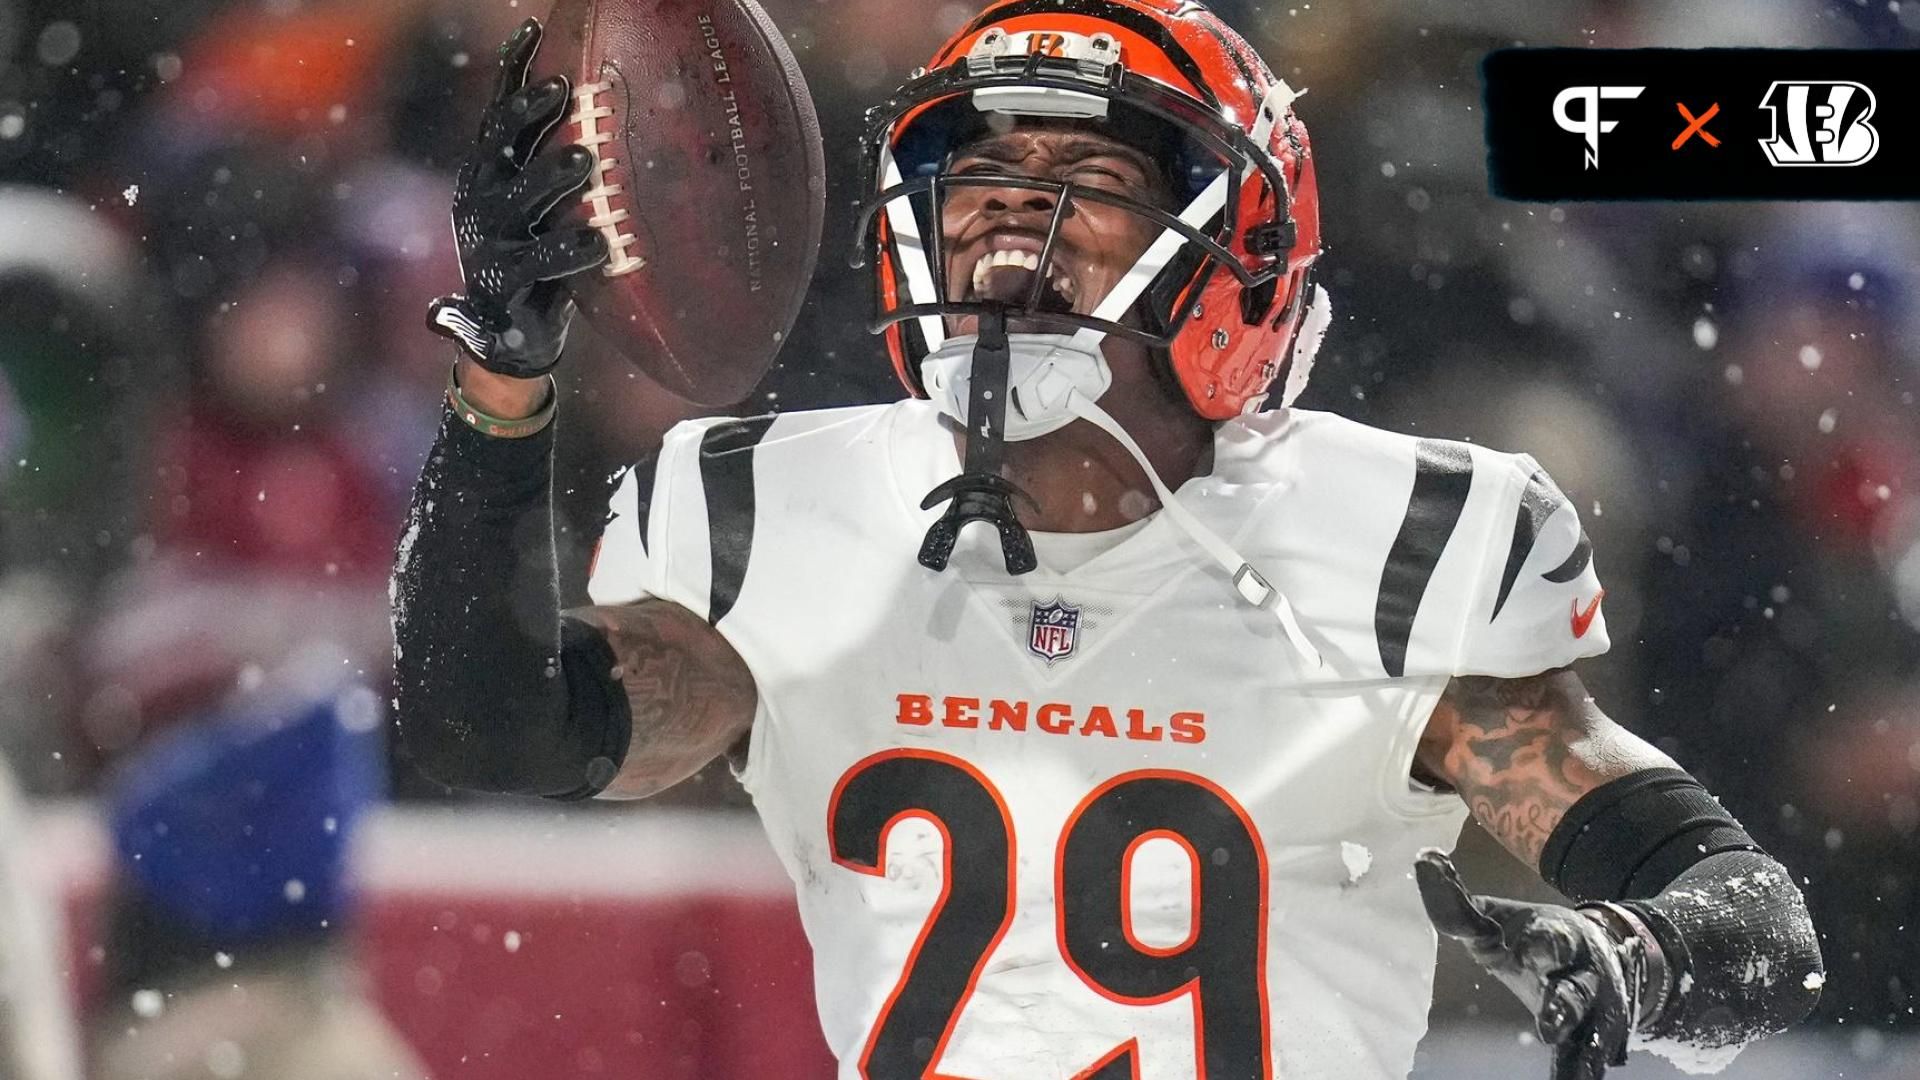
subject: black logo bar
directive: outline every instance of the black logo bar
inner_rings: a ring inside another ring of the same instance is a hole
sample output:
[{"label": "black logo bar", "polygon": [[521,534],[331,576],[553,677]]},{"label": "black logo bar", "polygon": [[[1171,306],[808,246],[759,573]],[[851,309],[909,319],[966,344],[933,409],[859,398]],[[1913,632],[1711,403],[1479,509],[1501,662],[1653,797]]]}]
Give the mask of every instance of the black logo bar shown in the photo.
[{"label": "black logo bar", "polygon": [[1506,49],[1490,53],[1483,63],[1490,188],[1500,198],[1539,201],[1633,199],[1920,199],[1920,78],[1914,73],[1920,50],[1674,49]]}]

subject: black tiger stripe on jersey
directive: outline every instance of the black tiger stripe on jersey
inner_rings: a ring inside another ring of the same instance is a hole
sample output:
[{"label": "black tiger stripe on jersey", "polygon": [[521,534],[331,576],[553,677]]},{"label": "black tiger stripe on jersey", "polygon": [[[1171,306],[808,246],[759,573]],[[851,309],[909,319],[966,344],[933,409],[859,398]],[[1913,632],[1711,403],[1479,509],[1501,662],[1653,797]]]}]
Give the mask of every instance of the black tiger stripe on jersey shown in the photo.
[{"label": "black tiger stripe on jersey", "polygon": [[1390,677],[1403,676],[1414,620],[1434,570],[1464,510],[1471,485],[1473,467],[1470,452],[1463,444],[1419,439],[1415,449],[1415,478],[1406,513],[1382,571],[1375,613],[1376,638],[1383,668]]},{"label": "black tiger stripe on jersey", "polygon": [[1532,550],[1545,523],[1566,500],[1543,470],[1535,470],[1529,478],[1521,496],[1517,510],[1514,531],[1500,585],[1489,621],[1497,618],[1510,594],[1522,566]]},{"label": "black tiger stripe on jersey", "polygon": [[[635,489],[633,505],[623,508],[616,501],[610,500],[606,525],[611,526],[614,520],[623,514],[631,514],[635,520],[638,540],[643,554],[648,552],[650,509],[657,478],[657,457],[651,455],[630,467]],[[617,473],[613,482],[616,492],[621,482]]]},{"label": "black tiger stripe on jersey", "polygon": [[707,509],[711,567],[711,578],[708,622],[716,626],[736,604],[747,570],[755,527],[754,451],[776,418],[770,415],[720,423],[706,431],[701,441],[699,465]]},{"label": "black tiger stripe on jersey", "polygon": [[1591,561],[1592,545],[1583,529],[1574,549],[1560,566],[1545,572],[1541,575],[1545,580],[1558,584],[1562,584],[1573,580],[1586,570]]}]

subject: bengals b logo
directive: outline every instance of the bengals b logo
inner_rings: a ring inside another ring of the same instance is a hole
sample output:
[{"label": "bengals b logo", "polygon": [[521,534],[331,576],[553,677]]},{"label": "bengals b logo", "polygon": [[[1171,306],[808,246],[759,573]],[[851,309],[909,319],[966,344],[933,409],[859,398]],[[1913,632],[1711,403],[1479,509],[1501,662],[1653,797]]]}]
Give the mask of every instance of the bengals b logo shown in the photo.
[{"label": "bengals b logo", "polygon": [[1056,32],[1035,32],[1029,38],[1028,53],[1056,57],[1063,54],[1067,39],[1064,34]]},{"label": "bengals b logo", "polygon": [[1772,82],[1759,106],[1771,116],[1772,134],[1759,142],[1770,163],[1776,166],[1852,166],[1864,164],[1875,156],[1879,143],[1878,132],[1869,122],[1877,105],[1871,89],[1852,81]]}]

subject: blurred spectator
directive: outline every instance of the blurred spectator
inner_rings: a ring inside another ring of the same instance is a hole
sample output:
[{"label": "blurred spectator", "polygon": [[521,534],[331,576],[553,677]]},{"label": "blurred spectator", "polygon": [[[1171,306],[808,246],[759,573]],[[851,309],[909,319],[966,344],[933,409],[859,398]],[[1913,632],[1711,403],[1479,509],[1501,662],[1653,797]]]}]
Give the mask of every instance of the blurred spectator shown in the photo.
[{"label": "blurred spectator", "polygon": [[200,391],[161,447],[155,524],[158,547],[209,573],[241,568],[292,578],[380,578],[392,544],[393,518],[379,481],[340,433],[328,393],[351,381],[338,354],[350,338],[341,295],[326,268],[297,255],[267,263],[207,321],[197,367]]},{"label": "blurred spectator", "polygon": [[400,511],[380,470],[340,424],[357,368],[373,362],[353,316],[355,291],[341,286],[344,261],[327,196],[316,190],[291,149],[264,145],[225,147],[182,165],[152,195],[149,211],[160,231],[153,245],[162,273],[180,299],[189,377],[153,391],[168,396],[168,423],[156,446],[145,500],[152,553],[120,580],[92,640],[90,692],[80,717],[88,737],[109,757],[142,736],[299,656],[328,652],[355,673],[384,673],[389,652],[383,583]]},{"label": "blurred spectator", "polygon": [[80,199],[26,186],[0,186],[0,494],[0,565],[51,572],[71,588],[88,588],[123,557],[137,513],[131,498],[150,439],[145,398],[132,387],[136,379],[162,385],[177,380],[176,362],[166,346],[167,322],[141,277],[137,249]]},{"label": "blurred spectator", "polygon": [[83,636],[107,578],[133,554],[148,549],[139,497],[153,442],[152,421],[160,396],[136,389],[179,381],[168,316],[142,272],[136,248],[77,197],[22,186],[0,186],[0,631],[0,752],[12,757],[29,792],[66,791],[81,775],[85,748],[70,722],[84,696],[77,638]]},{"label": "blurred spectator", "polygon": [[95,1024],[98,1080],[417,1080],[425,1070],[372,1004],[342,942],[356,905],[346,859],[355,826],[379,796],[381,708],[373,693],[357,687],[322,697],[254,705],[217,716],[158,741],[126,762],[108,801],[119,883],[112,902],[108,1005]]},{"label": "blurred spectator", "polygon": [[1689,446],[1685,490],[1646,559],[1651,590],[1667,599],[1644,627],[1652,686],[1648,725],[1697,764],[1762,839],[1809,879],[1808,899],[1832,964],[1849,973],[1829,988],[1822,1009],[1864,1023],[1912,1023],[1916,953],[1901,930],[1920,915],[1911,860],[1920,804],[1920,730],[1910,721],[1920,644],[1903,600],[1900,568],[1915,541],[1913,493],[1920,478],[1920,420],[1902,384],[1910,361],[1907,278],[1915,272],[1909,235],[1892,227],[1910,215],[1860,207],[1806,212],[1750,249],[1764,267],[1734,278],[1707,327],[1729,327],[1712,363],[1696,368],[1694,392],[1666,412]]}]

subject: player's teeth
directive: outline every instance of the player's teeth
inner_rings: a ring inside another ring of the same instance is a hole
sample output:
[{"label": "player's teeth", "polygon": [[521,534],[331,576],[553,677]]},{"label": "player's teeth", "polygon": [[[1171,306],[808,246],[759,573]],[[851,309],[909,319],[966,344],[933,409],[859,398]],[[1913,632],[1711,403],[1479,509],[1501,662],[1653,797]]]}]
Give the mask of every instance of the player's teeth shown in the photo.
[{"label": "player's teeth", "polygon": [[[1041,265],[1041,256],[1036,252],[1007,249],[991,251],[976,261],[972,271],[972,287],[976,295],[985,291],[991,270],[999,268],[1018,268],[1037,273]],[[1074,286],[1071,280],[1060,273],[1056,267],[1051,267],[1049,277],[1052,284],[1062,295],[1071,300],[1074,294]]]}]

